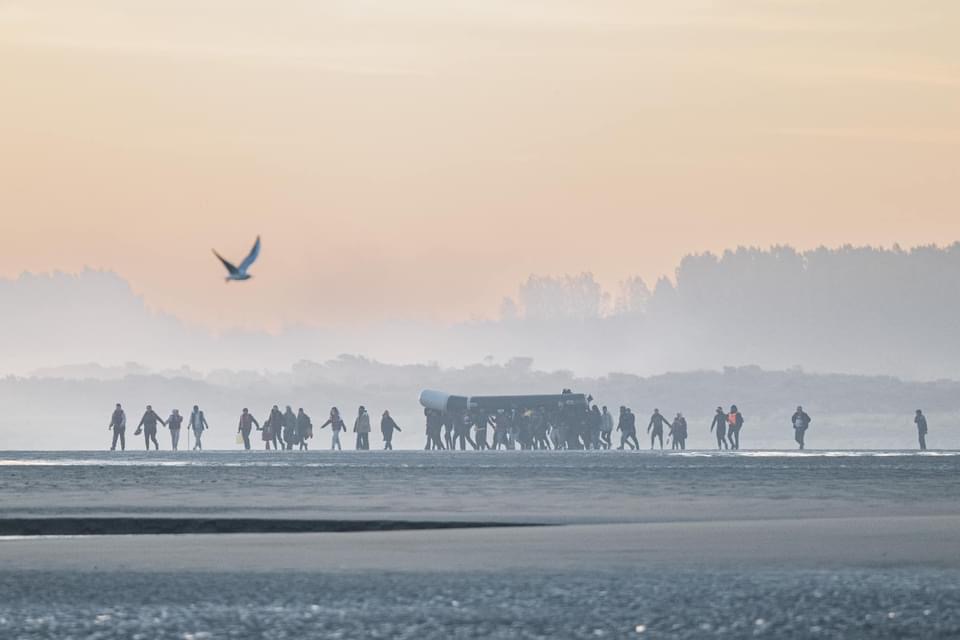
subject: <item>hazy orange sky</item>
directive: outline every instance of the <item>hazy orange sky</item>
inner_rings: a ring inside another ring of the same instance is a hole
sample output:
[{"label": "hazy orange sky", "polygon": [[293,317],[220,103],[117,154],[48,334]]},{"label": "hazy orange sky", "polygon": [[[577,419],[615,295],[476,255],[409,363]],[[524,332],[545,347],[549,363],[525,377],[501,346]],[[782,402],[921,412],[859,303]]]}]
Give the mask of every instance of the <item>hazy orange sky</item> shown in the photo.
[{"label": "hazy orange sky", "polygon": [[[914,244],[960,240],[960,4],[954,0],[416,0],[394,1],[138,0],[0,0],[0,277],[31,271],[111,268],[126,277],[151,306],[212,327],[375,321],[390,316],[452,320],[496,313],[499,301],[529,275],[593,271],[608,287],[635,273],[650,281],[672,270],[683,254],[744,244]],[[210,247],[239,260],[259,232],[265,246],[251,282],[226,285]]]}]

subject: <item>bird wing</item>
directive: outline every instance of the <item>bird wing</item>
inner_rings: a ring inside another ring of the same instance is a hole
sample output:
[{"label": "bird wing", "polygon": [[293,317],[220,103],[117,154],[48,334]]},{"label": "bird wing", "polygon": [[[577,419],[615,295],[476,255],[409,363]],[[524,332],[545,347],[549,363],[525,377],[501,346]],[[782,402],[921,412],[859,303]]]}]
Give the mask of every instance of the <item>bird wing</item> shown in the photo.
[{"label": "bird wing", "polygon": [[259,235],[257,237],[255,243],[249,254],[241,263],[239,269],[242,272],[246,272],[249,267],[253,264],[259,255],[261,244]]},{"label": "bird wing", "polygon": [[216,250],[212,250],[214,254],[221,262],[230,274],[233,275],[237,274],[239,270],[231,263],[218,254]]}]

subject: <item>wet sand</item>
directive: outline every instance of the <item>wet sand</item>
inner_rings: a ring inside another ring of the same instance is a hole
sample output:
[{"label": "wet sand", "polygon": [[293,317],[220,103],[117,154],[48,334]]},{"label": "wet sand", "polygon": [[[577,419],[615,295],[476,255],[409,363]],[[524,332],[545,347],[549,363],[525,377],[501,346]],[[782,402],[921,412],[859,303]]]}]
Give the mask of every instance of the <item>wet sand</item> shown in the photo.
[{"label": "wet sand", "polygon": [[944,569],[960,569],[960,516],[915,516],[589,525],[565,525],[542,527],[331,533],[194,535],[161,536],[152,535],[9,538],[0,540],[0,570],[51,570],[196,571],[227,570],[245,572],[295,571],[314,572],[392,571],[429,572],[547,570],[587,571],[653,567],[723,569],[741,568],[810,569],[889,568],[916,567]]}]

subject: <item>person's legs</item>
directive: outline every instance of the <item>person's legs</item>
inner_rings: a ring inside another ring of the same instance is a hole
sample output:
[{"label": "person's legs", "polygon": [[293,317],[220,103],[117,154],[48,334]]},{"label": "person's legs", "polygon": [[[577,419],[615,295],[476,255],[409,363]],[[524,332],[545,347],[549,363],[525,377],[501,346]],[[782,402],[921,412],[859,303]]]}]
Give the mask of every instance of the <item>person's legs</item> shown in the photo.
[{"label": "person's legs", "polygon": [[113,433],[112,439],[112,443],[110,448],[111,452],[115,450],[119,439],[122,433],[121,429],[114,428]]},{"label": "person's legs", "polygon": [[171,430],[172,447],[174,451],[178,450],[179,439],[180,435],[180,429]]},{"label": "person's legs", "polygon": [[917,435],[919,435],[919,440],[920,450],[925,451],[926,449],[925,434],[921,432]]},{"label": "person's legs", "polygon": [[246,430],[241,431],[245,451],[246,450],[251,450],[250,435],[251,431]]}]

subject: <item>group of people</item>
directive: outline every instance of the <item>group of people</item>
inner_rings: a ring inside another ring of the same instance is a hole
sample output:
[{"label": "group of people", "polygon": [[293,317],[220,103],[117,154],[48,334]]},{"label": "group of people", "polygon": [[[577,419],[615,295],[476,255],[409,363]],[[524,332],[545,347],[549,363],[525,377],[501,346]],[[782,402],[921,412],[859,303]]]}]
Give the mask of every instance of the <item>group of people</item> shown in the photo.
[{"label": "group of people", "polygon": [[[620,437],[618,449],[639,450],[636,416],[629,407],[621,406],[616,423],[607,406],[589,405],[582,407],[568,406],[502,410],[491,412],[476,411],[442,412],[428,408],[424,410],[426,426],[425,450],[464,450],[469,446],[474,450],[520,449],[525,450],[604,450],[614,448],[613,438],[614,426]],[[314,425],[302,407],[295,413],[288,404],[283,412],[275,404],[262,424],[244,407],[239,418],[236,441],[249,451],[253,429],[260,432],[265,449],[308,450],[308,440],[314,438]],[[666,439],[673,450],[685,450],[688,433],[687,419],[679,411],[671,421],[655,408],[646,428],[651,450],[658,446],[662,450]],[[158,423],[169,430],[172,450],[177,451],[184,418],[175,408],[164,421],[148,404],[133,435],[144,435],[145,449],[160,449],[157,437]],[[739,450],[744,417],[735,404],[728,410],[718,406],[710,426],[719,450]],[[353,425],[356,450],[370,450],[371,418],[365,407],[359,406]],[[327,420],[318,429],[331,428],[331,450],[342,450],[341,436],[348,429],[337,407],[331,407]],[[107,428],[114,432],[110,451],[125,447],[126,415],[121,405],[117,403]],[[203,411],[195,404],[186,423],[194,438],[193,450],[202,450],[202,436],[209,427]],[[799,450],[805,449],[805,435],[813,419],[799,405],[790,419]],[[379,422],[384,450],[391,450],[394,433],[403,431],[388,411],[384,411]],[[926,450],[927,419],[918,408],[915,419],[921,450]]]},{"label": "group of people", "polygon": [[[145,411],[136,428],[134,435],[144,434],[145,447],[148,451],[152,442],[155,449],[159,450],[159,443],[157,439],[157,424],[167,427],[170,433],[172,450],[178,450],[181,429],[185,418],[180,414],[178,409],[173,409],[166,420],[160,417],[153,409],[151,405],[147,405]],[[113,433],[110,451],[115,451],[119,443],[121,450],[125,450],[126,414],[121,404],[117,403],[110,419],[108,427]],[[204,413],[198,406],[194,405],[188,421],[188,427],[194,434],[194,450],[202,450],[202,440],[203,432],[209,428]]]},{"label": "group of people", "polygon": [[[567,406],[554,409],[540,406],[529,409],[504,409],[489,413],[481,411],[468,411],[445,413],[429,408],[424,410],[426,421],[426,450],[457,449],[465,450],[468,443],[474,450],[501,449],[603,450],[614,448],[613,436],[615,427],[620,434],[619,450],[641,448],[637,437],[636,416],[629,407],[621,406],[616,421],[607,407],[594,404],[581,408]],[[655,408],[647,427],[652,449],[659,443],[660,449],[664,448],[665,428],[672,448],[682,450],[686,448],[688,429],[686,418],[679,411],[671,422]],[[743,420],[734,406],[738,432]],[[492,440],[488,439],[488,431],[492,431]]]},{"label": "group of people", "polygon": [[[289,404],[283,412],[275,404],[262,424],[244,407],[239,418],[237,430],[237,444],[242,444],[246,450],[251,450],[251,436],[255,430],[261,433],[261,439],[266,449],[294,449],[305,450],[309,448],[308,441],[314,437],[313,423],[309,415],[301,407],[295,414]],[[143,434],[146,449],[150,450],[152,443],[156,451],[160,448],[157,437],[158,425],[166,426],[170,433],[172,451],[178,451],[181,430],[184,420],[178,409],[173,409],[166,421],[148,404],[133,435]],[[125,449],[127,420],[125,410],[118,402],[111,416],[108,428],[113,434],[110,450]],[[370,417],[365,407],[360,406],[354,424],[354,431],[356,435],[356,450],[369,450]],[[203,411],[195,404],[186,424],[194,436],[193,450],[202,450],[202,435],[209,426]],[[337,408],[332,407],[328,419],[318,429],[331,427],[332,437],[331,449],[342,450],[340,436],[347,428]],[[393,433],[402,431],[388,411],[384,411],[381,420],[381,430],[385,449],[392,449]]]}]

